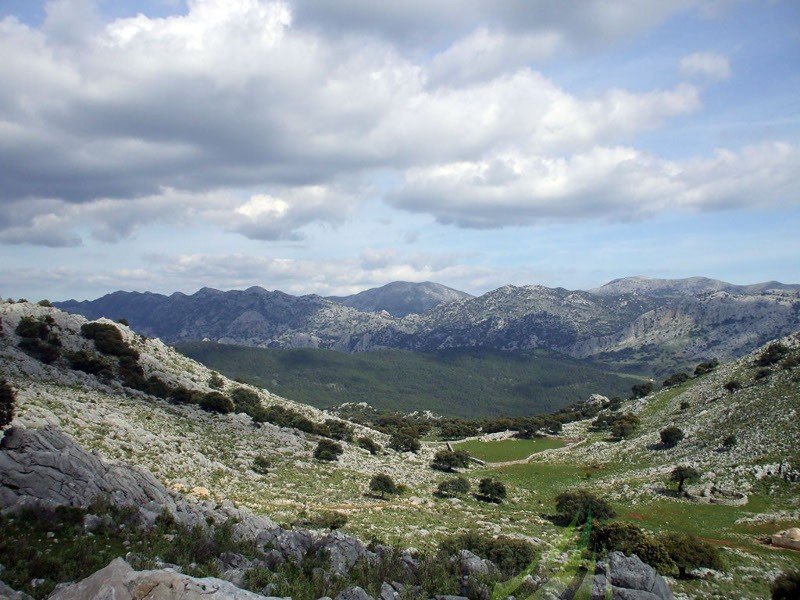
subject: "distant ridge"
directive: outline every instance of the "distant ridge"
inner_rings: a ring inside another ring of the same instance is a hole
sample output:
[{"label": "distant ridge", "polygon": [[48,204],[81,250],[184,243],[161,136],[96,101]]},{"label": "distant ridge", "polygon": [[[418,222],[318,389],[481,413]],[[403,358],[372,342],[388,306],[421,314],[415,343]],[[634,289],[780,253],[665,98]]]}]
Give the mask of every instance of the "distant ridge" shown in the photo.
[{"label": "distant ridge", "polygon": [[737,285],[719,280],[698,276],[680,279],[661,279],[642,276],[633,276],[613,280],[600,287],[589,290],[591,293],[604,295],[613,294],[634,293],[654,295],[689,295],[719,291],[728,291],[740,293],[762,293],[768,290],[800,291],[800,284],[786,284],[774,281],[745,285]]},{"label": "distant ridge", "polygon": [[401,317],[411,314],[423,314],[443,303],[474,297],[472,295],[434,282],[427,282],[417,283],[398,281],[375,288],[370,289],[348,296],[341,297],[329,296],[329,300],[364,311],[377,312],[384,310],[395,317]]}]

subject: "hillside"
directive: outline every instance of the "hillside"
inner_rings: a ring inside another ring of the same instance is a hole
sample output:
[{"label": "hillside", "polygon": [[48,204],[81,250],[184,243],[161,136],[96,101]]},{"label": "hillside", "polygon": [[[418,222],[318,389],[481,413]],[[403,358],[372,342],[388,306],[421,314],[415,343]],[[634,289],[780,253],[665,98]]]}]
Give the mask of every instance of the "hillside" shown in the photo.
[{"label": "hillside", "polygon": [[[800,360],[800,335],[782,339],[790,353],[768,368],[756,364],[764,348],[675,387],[622,403],[615,413],[636,413],[642,424],[629,438],[612,442],[607,432],[591,430],[591,418],[565,424],[560,440],[527,458],[472,467],[461,472],[475,488],[479,480],[489,476],[505,483],[509,496],[501,504],[487,503],[472,495],[448,499],[431,494],[448,475],[428,466],[441,441],[424,442],[418,454],[389,450],[373,455],[352,443],[344,443],[340,460],[326,464],[311,457],[319,436],[265,422],[256,424],[245,414],[212,414],[192,404],[176,404],[123,386],[116,378],[104,379],[69,368],[64,353],[82,350],[99,360],[106,360],[80,332],[85,319],[53,309],[24,303],[1,303],[0,369],[17,391],[18,405],[14,426],[28,428],[55,427],[104,460],[127,463],[148,471],[185,501],[194,504],[193,494],[209,495],[211,508],[231,502],[285,524],[328,509],[347,516],[344,533],[417,548],[421,552],[431,552],[442,539],[467,529],[530,541],[537,547],[534,586],[550,585],[569,564],[557,558],[577,543],[578,535],[553,521],[557,495],[567,490],[583,489],[609,498],[621,521],[639,524],[646,532],[692,531],[722,550],[723,570],[707,572],[699,579],[666,578],[673,589],[689,598],[763,598],[772,579],[783,569],[800,567],[799,554],[763,545],[761,538],[800,522],[798,486],[785,478],[795,473],[790,464],[800,432]],[[207,393],[213,372],[153,338],[146,339],[124,326],[116,326],[125,342],[138,353],[145,376],[156,375],[164,382]],[[700,472],[701,482],[748,494],[744,507],[697,503],[676,495],[666,479],[676,464],[692,465]],[[50,332],[59,335],[58,358],[46,365],[21,350],[15,329],[23,316],[52,317]],[[367,493],[371,476],[385,471],[409,490],[384,501]],[[320,424],[328,414],[253,387],[262,405],[291,408]],[[682,427],[686,437],[673,449],[658,446],[659,431],[672,423]],[[356,435],[369,435],[385,446],[387,435],[355,425]],[[273,465],[264,473],[255,470],[255,458],[267,456]],[[228,395],[240,385],[222,377],[218,387]],[[732,448],[720,449],[728,434],[738,437]],[[742,388],[728,393],[723,386],[735,378]],[[298,588],[287,595],[314,599]],[[47,543],[43,533],[30,543]],[[502,444],[503,432],[489,436]],[[120,557],[129,551],[120,545]]]},{"label": "hillside", "polygon": [[331,296],[328,299],[343,305],[352,307],[362,311],[373,312],[385,311],[396,317],[403,317],[410,314],[423,314],[441,304],[473,297],[470,294],[432,282],[415,283],[398,281],[390,283],[380,287],[370,289],[348,296],[341,297]]},{"label": "hillside", "polygon": [[794,286],[762,284],[740,287],[711,280],[652,280],[633,278],[616,281],[590,292],[532,286],[504,286],[477,297],[442,303],[423,314],[410,314],[398,319],[387,312],[367,312],[312,295],[297,297],[256,287],[241,291],[224,292],[205,288],[192,295],[116,292],[93,301],[56,303],[59,308],[91,318],[126,318],[135,329],[170,342],[208,340],[234,344],[275,348],[324,348],[356,353],[387,348],[429,352],[457,348],[481,348],[509,351],[545,349],[576,358],[592,358],[621,370],[659,376],[714,356],[725,361],[742,355],[770,340],[800,328],[800,292]]},{"label": "hillside", "polygon": [[315,349],[275,350],[218,344],[211,342],[180,343],[175,347],[182,353],[229,377],[264,387],[278,394],[321,408],[331,407],[347,402],[366,402],[378,410],[407,412],[428,410],[443,416],[473,417],[505,415],[528,415],[555,411],[597,392],[610,396],[625,395],[638,379],[609,372],[591,363],[553,354],[543,350],[513,353],[485,349],[420,352],[385,350],[354,354]]}]

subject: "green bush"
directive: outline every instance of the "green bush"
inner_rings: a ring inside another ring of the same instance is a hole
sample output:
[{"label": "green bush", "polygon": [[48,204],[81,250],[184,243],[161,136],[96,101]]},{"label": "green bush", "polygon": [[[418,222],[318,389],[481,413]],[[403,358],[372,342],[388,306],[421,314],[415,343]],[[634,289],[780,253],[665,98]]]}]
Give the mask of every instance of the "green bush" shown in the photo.
[{"label": "green bush", "polygon": [[134,356],[124,355],[118,358],[119,375],[123,385],[130,388],[144,391],[146,386],[146,382],[143,369]]},{"label": "green bush", "polygon": [[43,341],[37,338],[24,338],[19,341],[18,346],[21,350],[30,356],[46,364],[51,364],[59,358],[60,354],[58,347]]},{"label": "green bush", "polygon": [[800,366],[800,353],[787,357],[781,364],[781,368],[784,370],[789,370]]},{"label": "green bush", "polygon": [[684,484],[699,481],[701,475],[699,471],[692,467],[680,465],[674,468],[670,475],[670,481],[677,483],[677,490],[679,493],[684,491]]},{"label": "green bush", "polygon": [[113,356],[122,357],[129,357],[137,361],[139,357],[139,353],[124,341],[121,333],[115,325],[104,323],[91,322],[83,324],[81,328],[81,333],[84,338],[93,340],[96,348],[102,353]]},{"label": "green bush", "polygon": [[447,449],[440,449],[435,454],[431,466],[434,469],[451,472],[459,468],[468,468],[470,465],[470,457],[469,453],[463,450],[452,451]]},{"label": "green bush", "polygon": [[696,366],[694,372],[695,376],[700,376],[708,373],[714,370],[718,367],[719,363],[718,359],[713,359],[701,363]]},{"label": "green bush", "polygon": [[94,357],[84,350],[65,353],[65,357],[72,369],[108,379],[113,376],[113,370],[108,364],[101,360]]},{"label": "green bush", "polygon": [[357,442],[358,446],[368,451],[370,454],[375,455],[381,451],[381,446],[375,442],[372,438],[366,436],[358,438]]},{"label": "green bush", "polygon": [[789,354],[789,349],[785,344],[778,342],[773,342],[761,353],[757,359],[756,364],[762,367],[767,367],[777,363]]},{"label": "green bush", "polygon": [[721,556],[717,548],[691,534],[673,533],[668,533],[657,538],[679,570],[679,578],[686,578],[689,571],[697,568],[704,567],[716,570],[722,570],[723,566]]},{"label": "green bush", "polygon": [[601,521],[610,519],[616,516],[614,509],[607,501],[584,490],[562,492],[556,499],[556,510],[560,521],[564,524],[570,523],[574,520],[579,525],[587,522],[590,517],[594,521]]},{"label": "green bush", "polygon": [[683,372],[677,372],[668,377],[662,384],[663,388],[667,388],[679,385],[689,380],[689,375]]},{"label": "green bush", "polygon": [[14,415],[16,396],[14,389],[5,379],[0,378],[0,430],[4,428],[12,422]]},{"label": "green bush", "polygon": [[741,382],[737,380],[730,380],[724,384],[724,388],[727,392],[731,394],[738,390],[742,388]]},{"label": "green bush", "polygon": [[213,391],[204,395],[200,401],[200,406],[204,411],[222,414],[227,414],[233,412],[234,408],[233,402],[225,395],[219,392]]},{"label": "green bush", "polygon": [[687,401],[681,401],[680,406],[680,410],[687,410],[691,406],[689,402]]},{"label": "green bush", "polygon": [[478,488],[478,498],[487,502],[501,503],[507,496],[507,491],[506,487],[501,481],[490,478],[484,478],[480,480]]},{"label": "green bush", "polygon": [[771,587],[771,600],[797,600],[800,596],[800,570],[782,572],[774,581]]},{"label": "green bush", "polygon": [[738,444],[738,440],[736,436],[731,434],[727,436],[723,439],[722,446],[723,448],[728,449],[735,447]]},{"label": "green bush", "polygon": [[675,566],[665,548],[658,542],[634,524],[622,522],[611,522],[596,524],[591,531],[589,541],[589,549],[598,553],[605,553],[613,551],[619,551],[629,556],[635,554],[644,562],[650,565],[663,574],[669,574],[673,572]]},{"label": "green bush", "polygon": [[348,521],[348,517],[343,513],[335,511],[321,511],[312,516],[299,519],[292,525],[313,529],[326,529],[332,531],[339,529],[345,526]]},{"label": "green bush", "polygon": [[678,443],[684,439],[684,433],[679,427],[671,426],[661,430],[660,435],[661,442],[664,447],[669,448],[675,447]]},{"label": "green bush", "polygon": [[262,456],[258,456],[254,459],[252,469],[257,473],[264,475],[266,475],[272,467],[272,461],[269,457],[261,455]]},{"label": "green bush", "polygon": [[47,323],[42,320],[29,316],[23,316],[20,320],[15,330],[15,333],[22,338],[33,339],[46,340],[50,332],[50,328]]},{"label": "green bush", "polygon": [[644,382],[646,383],[636,384],[632,386],[630,395],[631,399],[635,399],[642,398],[650,394],[653,390],[653,386],[652,382]]},{"label": "green bush", "polygon": [[225,384],[223,378],[216,372],[212,372],[209,378],[207,383],[209,387],[215,390],[219,390],[223,389]]},{"label": "green bush", "polygon": [[144,391],[150,395],[167,400],[171,395],[171,389],[169,385],[155,375],[151,375],[146,382]]},{"label": "green bush", "polygon": [[239,386],[234,388],[229,395],[234,404],[236,413],[244,413],[252,416],[262,408],[260,397],[256,392],[248,388]]},{"label": "green bush", "polygon": [[422,447],[418,437],[413,436],[405,432],[401,431],[393,434],[390,439],[389,446],[392,449],[398,452],[411,452],[416,453]]},{"label": "green bush", "polygon": [[437,495],[443,497],[455,497],[469,493],[471,487],[469,482],[466,478],[458,476],[440,482],[435,493]]},{"label": "green bush", "polygon": [[612,423],[611,428],[612,436],[616,439],[621,439],[630,437],[638,430],[640,423],[640,419],[635,415],[631,413],[626,413],[615,418]]},{"label": "green bush", "polygon": [[514,576],[530,565],[535,559],[537,555],[536,547],[528,541],[504,536],[492,537],[483,533],[473,532],[447,537],[440,544],[440,552],[447,556],[455,556],[462,550],[467,550],[482,558],[492,561],[503,573],[507,577]]},{"label": "green bush", "polygon": [[170,401],[175,404],[191,404],[196,402],[195,394],[184,386],[177,386],[171,390],[169,398]]},{"label": "green bush", "polygon": [[379,494],[381,499],[385,498],[385,494],[396,494],[398,490],[397,486],[393,480],[388,474],[381,473],[374,476],[369,483],[369,490],[376,494]]},{"label": "green bush", "polygon": [[344,421],[333,419],[326,419],[323,426],[328,428],[328,436],[337,440],[350,442],[353,438],[353,428]]},{"label": "green bush", "polygon": [[477,423],[461,419],[452,419],[440,422],[439,426],[440,432],[441,439],[458,439],[477,435],[480,431]]},{"label": "green bush", "polygon": [[318,443],[313,455],[315,459],[322,461],[329,462],[337,461],[343,452],[343,448],[340,444],[328,439],[321,439]]}]

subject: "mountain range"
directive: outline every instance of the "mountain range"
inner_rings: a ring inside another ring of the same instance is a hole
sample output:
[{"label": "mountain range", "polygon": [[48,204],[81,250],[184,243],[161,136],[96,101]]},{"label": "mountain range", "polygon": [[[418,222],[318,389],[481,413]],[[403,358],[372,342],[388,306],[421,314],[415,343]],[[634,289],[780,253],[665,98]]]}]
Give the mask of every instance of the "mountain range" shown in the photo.
[{"label": "mountain range", "polygon": [[531,285],[517,286],[507,285],[476,297],[432,283],[413,284],[399,282],[343,298],[325,298],[315,295],[295,296],[258,287],[224,292],[206,287],[191,295],[176,293],[169,295],[118,291],[92,301],[54,303],[61,309],[91,318],[124,318],[137,330],[170,342],[197,340],[271,348],[323,348],[352,352],[391,348],[426,352],[454,348],[485,348],[509,351],[543,348],[576,358],[591,358],[631,370],[660,373],[713,356],[722,359],[736,358],[771,339],[800,329],[800,286],[773,282],[744,286],[699,277],[675,280],[636,277],[613,280],[602,287],[587,291]]}]

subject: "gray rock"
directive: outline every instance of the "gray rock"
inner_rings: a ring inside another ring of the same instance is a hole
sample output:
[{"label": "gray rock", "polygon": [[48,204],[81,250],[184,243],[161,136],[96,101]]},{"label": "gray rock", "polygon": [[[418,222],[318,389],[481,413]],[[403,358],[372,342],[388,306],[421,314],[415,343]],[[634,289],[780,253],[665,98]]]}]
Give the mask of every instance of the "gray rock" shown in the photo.
[{"label": "gray rock", "polygon": [[458,561],[462,575],[467,576],[486,575],[496,570],[495,566],[491,561],[481,558],[468,550],[461,550],[455,558]]},{"label": "gray rock", "polygon": [[387,582],[382,582],[381,588],[379,596],[379,600],[399,600],[401,597],[400,593],[396,590]]},{"label": "gray rock", "polygon": [[117,600],[140,600],[145,597],[149,600],[208,600],[210,595],[216,600],[262,600],[267,597],[242,590],[223,580],[212,578],[195,578],[167,570],[135,571],[122,558],[117,558],[104,568],[78,583],[60,587],[50,596],[48,600],[106,600],[110,598]]},{"label": "gray rock", "polygon": [[435,597],[434,595],[435,600],[469,600],[468,598],[464,596],[444,595],[436,595]]},{"label": "gray rock", "polygon": [[609,554],[607,564],[599,563],[594,579],[591,600],[603,600],[607,597],[606,592],[610,588],[612,600],[674,600],[674,596],[666,582],[652,567],[643,562],[635,555],[628,557],[620,552],[616,551]]},{"label": "gray rock", "polygon": [[93,533],[99,530],[103,523],[103,519],[96,515],[90,514],[84,515],[83,524],[84,531]]},{"label": "gray rock", "polygon": [[377,555],[369,551],[361,541],[338,531],[334,531],[321,538],[315,545],[317,553],[326,552],[330,558],[331,571],[337,575],[344,576],[359,560],[377,560]]},{"label": "gray rock", "polygon": [[356,586],[344,590],[336,596],[335,600],[375,600],[360,587]]},{"label": "gray rock", "polygon": [[0,600],[33,600],[33,598],[27,594],[23,592],[16,591],[11,588],[1,581],[0,582]]}]

